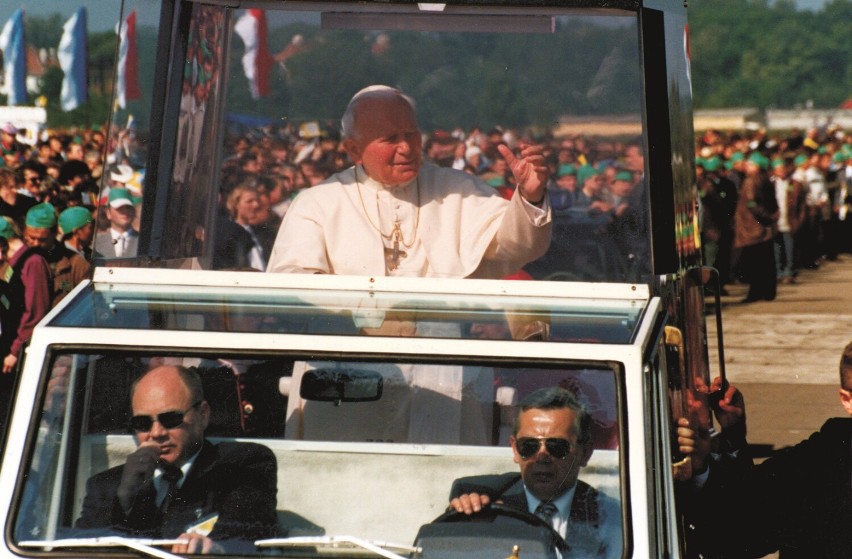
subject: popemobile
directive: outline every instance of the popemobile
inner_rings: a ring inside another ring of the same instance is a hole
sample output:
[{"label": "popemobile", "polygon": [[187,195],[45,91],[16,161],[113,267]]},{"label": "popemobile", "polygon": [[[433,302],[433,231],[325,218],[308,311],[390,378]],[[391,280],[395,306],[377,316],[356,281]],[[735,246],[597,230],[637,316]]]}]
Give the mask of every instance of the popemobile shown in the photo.
[{"label": "popemobile", "polygon": [[[688,27],[685,3],[657,0],[387,2],[124,0],[119,54],[132,45],[139,95],[121,91],[111,115],[110,140],[117,162],[134,170],[133,205],[139,242],[135,254],[96,257],[96,270],[39,324],[26,349],[3,445],[0,498],[4,558],[169,557],[208,553],[231,556],[531,559],[541,557],[681,558],[697,556],[712,533],[690,523],[680,494],[692,464],[678,452],[676,425],[692,404],[712,398],[710,378],[724,375],[724,355],[709,356],[705,312],[718,321],[714,346],[723,349],[716,272],[702,267],[695,187]],[[488,168],[490,130],[510,146],[521,136],[544,145],[552,179],[543,208],[553,222],[549,249],[509,278],[402,277],[392,272],[361,275],[257,273],[256,261],[228,261],[229,239],[242,214],[223,215],[234,169],[261,159],[260,193],[276,203],[336,155],[340,117],[355,91],[374,83],[385,83],[414,97],[426,155],[438,163],[458,146],[498,194],[511,195],[511,174]],[[561,474],[552,501],[568,495],[560,526],[515,501],[544,501],[534,489]],[[470,515],[451,506],[451,497],[490,494],[492,501]],[[169,442],[150,450],[157,440],[188,445],[190,460],[168,463]],[[207,486],[191,497],[209,450],[216,449]],[[581,204],[587,186],[610,196],[610,207]],[[148,392],[155,375],[169,376],[171,389]],[[117,83],[132,70],[120,56]],[[174,483],[169,476],[174,466],[185,466]],[[302,177],[284,179],[295,167]]]}]

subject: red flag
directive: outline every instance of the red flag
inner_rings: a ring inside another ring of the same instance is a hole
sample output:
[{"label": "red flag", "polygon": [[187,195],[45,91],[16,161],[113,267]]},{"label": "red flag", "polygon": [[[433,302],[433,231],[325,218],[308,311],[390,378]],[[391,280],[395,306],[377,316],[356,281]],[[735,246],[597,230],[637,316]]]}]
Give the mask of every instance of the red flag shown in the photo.
[{"label": "red flag", "polygon": [[117,72],[116,98],[119,107],[126,108],[128,101],[136,100],[141,98],[141,90],[138,77],[138,59],[136,35],[136,11],[132,10],[126,19],[119,32],[120,37],[119,58]]},{"label": "red flag", "polygon": [[242,61],[245,74],[248,80],[251,93],[254,100],[270,95],[270,76],[273,64],[273,58],[268,49],[267,40],[267,23],[264,9],[248,9],[244,15],[240,17],[235,26],[235,30],[245,44],[245,51]]}]

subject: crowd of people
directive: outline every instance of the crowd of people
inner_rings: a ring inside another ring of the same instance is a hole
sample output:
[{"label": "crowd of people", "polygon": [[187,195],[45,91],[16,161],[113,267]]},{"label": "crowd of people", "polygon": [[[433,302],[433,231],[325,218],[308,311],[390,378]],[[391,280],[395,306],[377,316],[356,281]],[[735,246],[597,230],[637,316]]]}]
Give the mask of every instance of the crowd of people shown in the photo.
[{"label": "crowd of people", "polygon": [[[6,312],[1,345],[5,370],[12,370],[16,354],[32,326],[88,274],[93,257],[116,258],[136,256],[144,174],[144,155],[133,147],[133,129],[123,130],[107,146],[107,137],[98,127],[47,133],[34,146],[19,142],[16,128],[8,123],[0,127],[0,221],[3,267],[11,269],[22,282],[2,282],[3,290],[22,295],[9,298],[20,302],[15,312]],[[750,286],[744,302],[775,299],[777,284],[795,282],[800,269],[817,267],[852,249],[848,215],[852,199],[852,138],[837,126],[773,136],[764,131],[724,134],[711,129],[697,137],[696,166],[700,229],[704,262],[719,269],[723,286],[742,281]],[[511,200],[519,184],[508,158],[521,157],[521,146],[533,145],[545,182],[548,211],[555,215],[589,216],[595,228],[604,222],[624,261],[647,262],[647,205],[644,187],[644,153],[640,143],[546,135],[532,138],[511,129],[459,129],[417,133],[418,161],[478,177],[503,198]],[[301,126],[267,126],[240,132],[227,131],[219,182],[219,207],[212,269],[268,269],[283,220],[297,195],[352,167],[354,156],[335,124],[307,123]],[[400,261],[413,247],[406,247],[413,229],[400,226],[394,235],[394,222],[379,223],[389,254],[385,273],[412,273]],[[378,207],[378,194],[362,183],[372,206]],[[11,340],[11,320],[25,326]],[[304,241],[302,222],[299,238]]]},{"label": "crowd of people", "polygon": [[822,128],[814,128],[804,133],[796,129],[785,135],[771,135],[762,130],[749,134],[725,135],[710,129],[698,139],[696,166],[701,212],[701,233],[705,263],[718,268],[723,285],[739,281],[750,285],[744,302],[775,299],[777,283],[794,283],[800,269],[817,268],[827,261],[835,260],[839,253],[852,251],[852,230],[848,216],[852,198],[852,137],[837,126]]},{"label": "crowd of people", "polygon": [[[271,128],[228,138],[219,184],[221,205],[216,232],[213,268],[290,272],[498,278],[507,276],[546,253],[552,239],[552,217],[565,210],[609,216],[618,248],[628,254],[642,249],[630,241],[647,231],[644,155],[639,143],[595,142],[582,138],[522,138],[501,129],[421,133],[412,101],[396,89],[378,86],[358,92],[344,112],[342,132]],[[14,126],[2,126],[0,182],[0,260],[4,310],[0,338],[4,374],[15,370],[19,353],[38,321],[90,273],[92,257],[121,258],[134,256],[138,250],[137,207],[143,193],[138,164],[122,140],[110,147],[97,130],[51,135],[32,147],[19,144]],[[837,127],[773,137],[763,132],[726,136],[710,130],[698,139],[697,156],[700,231],[705,262],[720,270],[723,284],[741,281],[750,284],[746,302],[775,299],[778,283],[794,282],[800,268],[815,267],[849,249],[848,209],[852,202],[852,139]],[[160,533],[172,517],[182,525],[194,504],[180,509],[172,503],[194,461],[227,464],[235,452],[253,450],[259,470],[271,473],[268,453],[254,447],[215,449],[203,440],[210,410],[193,377],[175,367],[151,370],[132,391],[133,423],[139,445],[126,464],[89,480],[80,527],[118,526],[140,533]],[[617,506],[576,477],[591,455],[591,433],[582,427],[585,412],[570,396],[557,390],[531,396],[517,416],[511,442],[520,473],[508,477],[466,478],[457,482],[450,505],[464,515],[500,499],[542,517],[561,538],[603,557],[621,556]],[[721,477],[759,501],[779,493],[770,466],[743,470],[712,460],[704,450],[693,450],[697,474],[690,489],[704,511],[725,507],[713,499],[736,497],[729,490],[709,492]],[[797,549],[808,538],[761,525],[743,550]],[[189,436],[168,460],[157,461],[153,438],[164,439],[177,420],[187,423]],[[745,430],[721,407],[716,416],[743,449]],[[220,507],[222,532],[228,525],[227,512],[244,508],[244,502],[223,491]],[[177,551],[215,551],[213,536],[178,545]],[[273,532],[274,502],[253,522],[262,528],[257,537]],[[849,412],[849,356],[841,362],[842,402]],[[578,519],[572,500],[589,505],[588,527]],[[694,448],[696,435],[687,421],[680,446]],[[270,477],[252,489],[258,500],[275,486]],[[843,421],[838,439],[848,461],[848,421]],[[848,525],[848,491],[839,502]],[[731,391],[721,402],[734,408],[745,405],[731,403]],[[803,507],[821,505],[799,495]],[[0,385],[0,395],[7,399],[12,391]],[[169,526],[169,535],[186,535]],[[13,375],[0,375],[6,386]],[[618,238],[620,226],[630,231]]]},{"label": "crowd of people", "polygon": [[[480,179],[504,199],[511,200],[517,188],[517,180],[500,146],[511,148],[511,156],[521,156],[521,145],[533,145],[540,153],[545,170],[548,205],[554,214],[587,215],[599,220],[595,224],[613,220],[612,232],[626,260],[645,261],[640,244],[647,249],[645,213],[648,205],[643,201],[644,154],[639,142],[592,141],[582,137],[559,138],[551,136],[533,138],[515,131],[496,128],[485,130],[475,127],[471,129],[437,130],[421,134],[418,143],[421,160],[437,167],[459,170]],[[351,167],[353,160],[336,126],[291,128],[267,127],[244,134],[233,133],[227,137],[225,152],[231,154],[223,163],[220,184],[221,213],[217,228],[217,243],[212,268],[219,269],[266,268],[282,221],[296,195]]]}]

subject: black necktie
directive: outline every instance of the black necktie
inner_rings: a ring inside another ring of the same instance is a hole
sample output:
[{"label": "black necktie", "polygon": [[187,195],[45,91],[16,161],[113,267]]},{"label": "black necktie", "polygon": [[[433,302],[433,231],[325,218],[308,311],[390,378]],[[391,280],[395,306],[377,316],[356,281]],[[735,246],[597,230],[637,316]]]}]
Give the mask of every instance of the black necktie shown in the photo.
[{"label": "black necktie", "polygon": [[167,483],[167,492],[159,508],[162,514],[165,515],[168,511],[177,490],[177,485],[183,474],[181,470],[175,466],[163,464],[165,465],[161,465],[162,472],[162,482]]}]

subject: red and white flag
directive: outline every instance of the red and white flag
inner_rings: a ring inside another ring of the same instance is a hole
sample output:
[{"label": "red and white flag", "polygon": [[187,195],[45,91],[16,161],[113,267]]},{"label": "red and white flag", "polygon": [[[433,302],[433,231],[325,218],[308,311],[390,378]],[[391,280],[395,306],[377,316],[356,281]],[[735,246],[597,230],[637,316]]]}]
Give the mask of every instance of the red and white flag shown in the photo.
[{"label": "red and white flag", "polygon": [[119,57],[117,68],[116,101],[119,107],[126,108],[128,101],[141,99],[141,91],[138,76],[138,59],[136,33],[136,11],[132,10],[119,30],[120,43],[119,48]]},{"label": "red and white flag", "polygon": [[264,9],[248,9],[244,15],[239,18],[235,25],[235,30],[245,44],[245,52],[242,58],[242,62],[245,74],[248,80],[252,98],[257,100],[270,94],[270,76],[273,65],[273,58],[268,49],[267,40],[267,23]]}]

